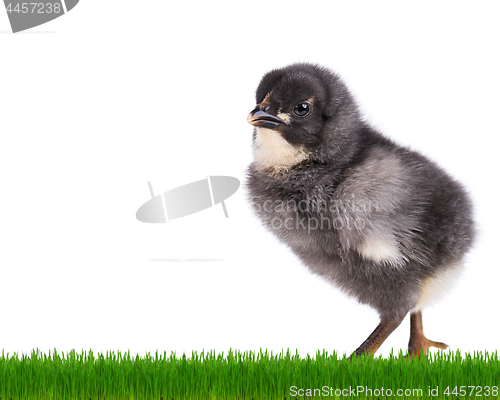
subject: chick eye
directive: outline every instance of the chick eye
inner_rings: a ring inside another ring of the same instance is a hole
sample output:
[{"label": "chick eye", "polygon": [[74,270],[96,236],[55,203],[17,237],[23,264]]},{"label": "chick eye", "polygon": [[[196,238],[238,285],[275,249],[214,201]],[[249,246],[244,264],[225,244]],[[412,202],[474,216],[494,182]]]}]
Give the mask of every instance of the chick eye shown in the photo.
[{"label": "chick eye", "polygon": [[308,103],[304,102],[300,102],[296,104],[293,109],[293,113],[298,117],[303,117],[307,116],[310,112],[310,106]]}]

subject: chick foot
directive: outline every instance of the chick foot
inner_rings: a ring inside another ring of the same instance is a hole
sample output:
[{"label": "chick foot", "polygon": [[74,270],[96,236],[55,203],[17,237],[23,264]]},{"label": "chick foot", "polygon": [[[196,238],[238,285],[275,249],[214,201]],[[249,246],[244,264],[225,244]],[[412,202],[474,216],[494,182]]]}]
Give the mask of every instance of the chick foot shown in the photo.
[{"label": "chick foot", "polygon": [[361,345],[349,358],[351,361],[354,356],[360,356],[366,354],[372,357],[377,350],[392,332],[399,326],[402,321],[402,319],[398,320],[382,320],[375,330],[372,333]]},{"label": "chick foot", "polygon": [[430,340],[425,337],[423,332],[422,317],[421,311],[417,312],[411,313],[410,320],[411,327],[410,329],[411,333],[408,348],[408,357],[420,357],[421,354],[427,354],[429,348],[434,347],[439,348],[444,350],[449,346],[444,343]]}]

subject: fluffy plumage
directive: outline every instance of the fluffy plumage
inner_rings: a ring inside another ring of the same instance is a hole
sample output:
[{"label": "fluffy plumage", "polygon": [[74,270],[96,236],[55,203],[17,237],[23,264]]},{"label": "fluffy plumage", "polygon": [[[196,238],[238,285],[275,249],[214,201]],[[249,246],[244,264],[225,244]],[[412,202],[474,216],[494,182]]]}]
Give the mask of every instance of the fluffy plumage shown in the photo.
[{"label": "fluffy plumage", "polygon": [[[463,257],[473,244],[474,230],[470,200],[462,186],[432,161],[418,153],[394,143],[363,121],[353,98],[339,77],[325,68],[308,64],[296,64],[267,73],[262,79],[256,93],[257,107],[249,116],[249,122],[257,127],[254,132],[254,148],[255,160],[249,167],[247,185],[252,203],[257,214],[267,227],[283,242],[314,272],[365,304],[369,304],[379,312],[382,323],[356,352],[375,351],[408,313],[412,311],[412,324],[422,308],[442,291],[461,268]],[[415,355],[428,348],[425,343],[419,349],[424,334],[413,334],[413,350],[410,342],[410,354]],[[430,341],[428,345],[446,345]]]}]

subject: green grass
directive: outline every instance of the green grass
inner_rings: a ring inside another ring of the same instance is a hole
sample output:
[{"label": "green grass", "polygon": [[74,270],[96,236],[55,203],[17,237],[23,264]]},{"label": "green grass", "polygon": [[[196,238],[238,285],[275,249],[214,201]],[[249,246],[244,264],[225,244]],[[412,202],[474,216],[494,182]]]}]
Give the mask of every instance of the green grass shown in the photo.
[{"label": "green grass", "polygon": [[[129,353],[111,352],[96,355],[91,351],[78,353],[74,351],[65,354],[54,351],[47,355],[35,350],[29,355],[5,355],[3,351],[0,360],[0,399],[44,400],[49,399],[104,399],[108,400],[145,399],[186,399],[233,399],[258,400],[262,399],[379,398],[447,398],[445,391],[447,386],[451,398],[475,398],[482,386],[481,398],[498,398],[498,388],[500,384],[500,362],[497,353],[483,354],[437,353],[419,360],[405,359],[402,354],[384,359],[358,358],[350,362],[344,358],[338,359],[336,354],[321,353],[303,358],[289,352],[274,355],[266,351],[258,353],[231,351],[224,355],[218,355],[213,352],[192,353],[191,357],[161,354],[132,357]],[[366,396],[366,392],[358,391],[358,387],[372,389],[372,396]],[[429,396],[429,389],[438,389],[438,396]],[[404,396],[397,396],[397,389],[408,390]],[[460,389],[467,391],[465,396],[460,396]],[[387,396],[389,388],[393,396]],[[307,393],[306,389],[317,390]]]}]

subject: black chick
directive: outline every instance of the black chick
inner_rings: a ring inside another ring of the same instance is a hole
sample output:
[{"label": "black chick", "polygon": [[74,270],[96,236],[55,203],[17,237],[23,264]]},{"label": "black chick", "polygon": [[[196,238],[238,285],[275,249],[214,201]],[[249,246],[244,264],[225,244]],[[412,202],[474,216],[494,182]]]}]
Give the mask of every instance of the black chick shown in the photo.
[{"label": "black chick", "polygon": [[248,115],[248,122],[256,127],[253,137],[254,161],[249,167],[247,184],[254,209],[265,225],[301,259],[310,269],[362,303],[370,305],[380,313],[380,324],[353,354],[374,353],[410,311],[411,316],[410,357],[426,352],[431,345],[445,350],[447,345],[429,340],[423,335],[421,310],[449,287],[461,269],[462,259],[473,243],[474,231],[471,203],[463,187],[433,162],[422,155],[394,143],[363,121],[353,98],[340,78],[327,69],[312,64],[294,64],[284,68],[273,70],[263,77],[256,92],[257,107]]}]

